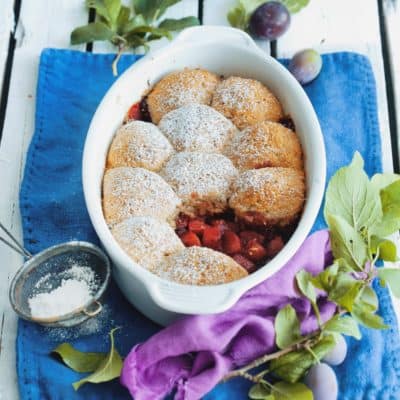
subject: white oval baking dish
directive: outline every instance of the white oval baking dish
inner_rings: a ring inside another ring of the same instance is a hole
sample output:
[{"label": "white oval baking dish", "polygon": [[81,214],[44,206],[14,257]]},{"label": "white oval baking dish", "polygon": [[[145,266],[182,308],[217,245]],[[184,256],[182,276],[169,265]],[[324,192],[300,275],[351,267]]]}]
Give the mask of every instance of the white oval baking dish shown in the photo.
[{"label": "white oval baking dish", "polygon": [[[114,263],[113,276],[128,300],[144,314],[153,320],[164,325],[183,314],[206,314],[222,312],[232,306],[243,293],[277,272],[287,262],[300,246],[309,232],[315,220],[322,201],[325,183],[326,160],[324,143],[316,113],[301,86],[283,66],[260,50],[247,34],[239,30],[227,27],[204,26],[186,29],[168,46],[161,50],[147,55],[123,73],[106,94],[92,119],[85,144],[83,159],[83,184],[86,203],[92,223],[104,247]],[[203,287],[182,285],[159,278],[132,261],[116,242],[106,224],[102,210],[101,186],[108,147],[117,128],[121,123],[130,105],[140,100],[147,89],[171,71],[179,70],[185,67],[201,67],[225,76],[236,75],[257,79],[267,85],[280,100],[285,110],[293,119],[304,150],[307,179],[307,196],[304,210],[297,229],[280,253],[266,265],[244,279],[227,284]]]}]

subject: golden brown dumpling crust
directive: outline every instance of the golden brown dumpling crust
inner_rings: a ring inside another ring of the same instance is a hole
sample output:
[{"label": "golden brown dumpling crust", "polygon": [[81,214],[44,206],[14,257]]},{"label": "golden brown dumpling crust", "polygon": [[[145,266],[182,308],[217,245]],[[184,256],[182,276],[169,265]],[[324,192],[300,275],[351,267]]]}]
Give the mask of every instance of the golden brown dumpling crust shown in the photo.
[{"label": "golden brown dumpling crust", "polygon": [[212,107],[230,119],[240,129],[253,125],[259,122],[267,120],[276,122],[283,117],[283,111],[280,103],[270,90],[257,80],[241,78],[233,76],[224,80],[217,86],[211,103]]},{"label": "golden brown dumpling crust", "polygon": [[112,233],[115,239],[132,260],[150,271],[154,270],[166,257],[181,251],[184,249],[184,245],[171,227],[167,223],[148,216],[142,216],[138,217],[132,217],[116,225],[112,229]]},{"label": "golden brown dumpling crust", "polygon": [[299,216],[302,210],[305,199],[305,183],[303,171],[290,168],[263,168],[250,170],[243,172],[233,186],[233,193],[230,199],[229,204],[234,210],[237,216],[244,219],[248,222],[258,225],[273,225],[278,224],[282,226],[289,224]]},{"label": "golden brown dumpling crust", "polygon": [[126,166],[133,167],[142,167],[152,171],[159,171],[167,160],[170,158],[174,151],[172,146],[157,126],[151,123],[140,121],[132,121],[119,128],[111,144],[107,160],[107,167],[110,168]]},{"label": "golden brown dumpling crust", "polygon": [[142,168],[118,167],[106,171],[103,180],[103,210],[105,218],[108,224],[113,225],[133,216],[152,216],[161,220],[167,221],[172,224],[178,212],[178,207],[182,203],[169,184],[166,182],[157,174]]},{"label": "golden brown dumpling crust", "polygon": [[280,124],[274,122],[264,121],[244,129],[236,134],[231,142],[227,144],[224,153],[234,164],[238,169],[256,169],[266,167],[288,167],[298,169],[302,169],[303,165],[302,158],[302,149],[298,137],[294,132]]},{"label": "golden brown dumpling crust", "polygon": [[184,105],[196,103],[210,105],[215,88],[219,81],[218,76],[208,71],[200,69],[185,69],[182,71],[174,72],[166,76],[157,83],[147,97],[147,103],[151,118],[154,123],[158,124],[162,117],[169,112],[178,108]]},{"label": "golden brown dumpling crust", "polygon": [[166,258],[165,262],[161,264],[154,271],[154,273],[165,279],[188,285],[216,285],[231,282],[246,277],[248,274],[246,270],[237,263],[230,257],[224,254],[208,248],[195,246],[186,248],[181,252]]}]

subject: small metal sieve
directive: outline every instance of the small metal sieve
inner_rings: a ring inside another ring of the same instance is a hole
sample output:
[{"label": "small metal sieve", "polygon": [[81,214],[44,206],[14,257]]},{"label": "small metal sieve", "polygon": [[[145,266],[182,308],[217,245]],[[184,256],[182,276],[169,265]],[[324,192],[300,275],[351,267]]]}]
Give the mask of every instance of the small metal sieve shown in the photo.
[{"label": "small metal sieve", "polygon": [[[109,259],[101,249],[90,243],[79,241],[73,241],[53,246],[35,255],[31,255],[0,222],[0,228],[6,233],[10,240],[0,237],[0,240],[11,248],[25,257],[26,261],[17,272],[10,285],[9,294],[10,303],[15,312],[24,319],[38,323],[45,326],[58,327],[71,327],[81,323],[101,312],[102,308],[101,300],[106,290],[110,280],[111,270]],[[28,300],[37,294],[51,291],[60,286],[73,266],[78,267],[88,267],[93,271],[94,275],[92,294],[92,298],[86,303],[66,314],[47,318],[38,318],[32,316]]]}]

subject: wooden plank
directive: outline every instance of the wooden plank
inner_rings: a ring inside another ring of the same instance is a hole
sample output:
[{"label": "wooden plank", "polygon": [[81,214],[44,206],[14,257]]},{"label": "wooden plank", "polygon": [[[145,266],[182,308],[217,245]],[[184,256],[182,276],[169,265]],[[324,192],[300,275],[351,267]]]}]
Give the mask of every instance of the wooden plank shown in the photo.
[{"label": "wooden plank", "polygon": [[1,96],[2,84],[4,75],[7,58],[8,54],[9,40],[12,30],[13,31],[14,27],[13,4],[13,0],[3,0],[1,7],[2,10],[0,14],[0,98]]},{"label": "wooden plank", "polygon": [[367,55],[371,62],[376,78],[380,125],[383,154],[383,166],[385,171],[392,171],[393,167],[387,102],[384,69],[382,58],[378,6],[376,0],[336,0],[334,1],[311,1],[307,7],[297,14],[293,15],[290,29],[283,37],[279,39],[277,49],[279,57],[290,57],[296,52],[302,49],[311,47],[321,52],[348,51],[354,51]]},{"label": "wooden plank", "polygon": [[[164,18],[180,18],[190,16],[198,16],[198,0],[182,0],[182,1],[170,7],[165,14]],[[102,53],[116,53],[116,47],[107,42],[95,42],[93,45],[93,52]],[[163,47],[169,43],[168,39],[164,38],[163,39],[152,42],[150,46],[151,50],[155,50],[159,49]],[[132,3],[131,0],[123,0],[122,3],[129,5]],[[142,54],[142,49],[137,49],[138,54]]]},{"label": "wooden plank", "polygon": [[[81,0],[38,0],[34,2],[27,0],[22,2],[21,12],[17,32],[17,42],[14,57],[7,109],[0,151],[0,181],[2,185],[2,190],[0,198],[0,220],[21,240],[21,226],[18,199],[20,182],[22,177],[26,152],[34,129],[34,112],[38,62],[40,53],[44,47],[57,47],[64,48],[69,46],[69,34],[74,27],[85,23],[87,19],[87,14],[83,7]],[[16,316],[9,306],[8,297],[8,289],[10,280],[22,262],[22,258],[0,243],[1,276],[0,283],[0,390],[1,398],[13,400],[18,398],[15,368],[15,354]]]},{"label": "wooden plank", "polygon": [[397,156],[400,157],[400,81],[400,4],[391,0],[385,0],[383,3],[384,19],[389,55],[389,59],[391,71],[392,87],[394,95],[394,103],[397,131],[397,145],[398,147]]}]

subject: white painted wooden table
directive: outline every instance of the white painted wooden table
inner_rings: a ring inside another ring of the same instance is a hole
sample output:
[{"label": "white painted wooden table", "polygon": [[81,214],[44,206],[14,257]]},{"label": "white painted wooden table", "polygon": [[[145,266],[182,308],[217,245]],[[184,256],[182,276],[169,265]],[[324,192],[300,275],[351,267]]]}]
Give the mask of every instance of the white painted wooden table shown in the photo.
[{"label": "white painted wooden table", "polygon": [[[21,227],[18,200],[19,187],[23,172],[25,156],[34,128],[35,95],[39,54],[44,47],[69,48],[69,33],[76,26],[85,24],[89,19],[83,0],[0,0],[0,92],[1,96],[0,115],[0,131],[2,135],[0,147],[0,219],[17,237],[21,238]],[[396,108],[400,113],[400,4],[395,4],[397,0],[311,0],[309,6],[293,17],[290,29],[272,48],[276,57],[289,57],[295,52],[306,47],[312,47],[322,52],[346,50],[358,51],[369,56],[376,76],[383,155],[383,163],[385,171],[391,171],[394,165],[398,173],[399,155],[397,136],[400,131],[400,116],[396,119]],[[7,296],[10,279],[23,260],[0,243],[0,400],[18,400],[15,365],[16,318],[9,306]],[[225,15],[236,0],[184,0],[171,8],[167,15],[176,18],[197,14],[205,25],[228,25]],[[112,51],[111,46],[95,43],[92,51],[99,52]],[[263,43],[263,48],[268,52],[271,45]],[[73,48],[85,51],[85,46],[76,46]],[[400,305],[396,303],[396,311],[399,316]],[[164,42],[155,45],[163,46]]]}]

